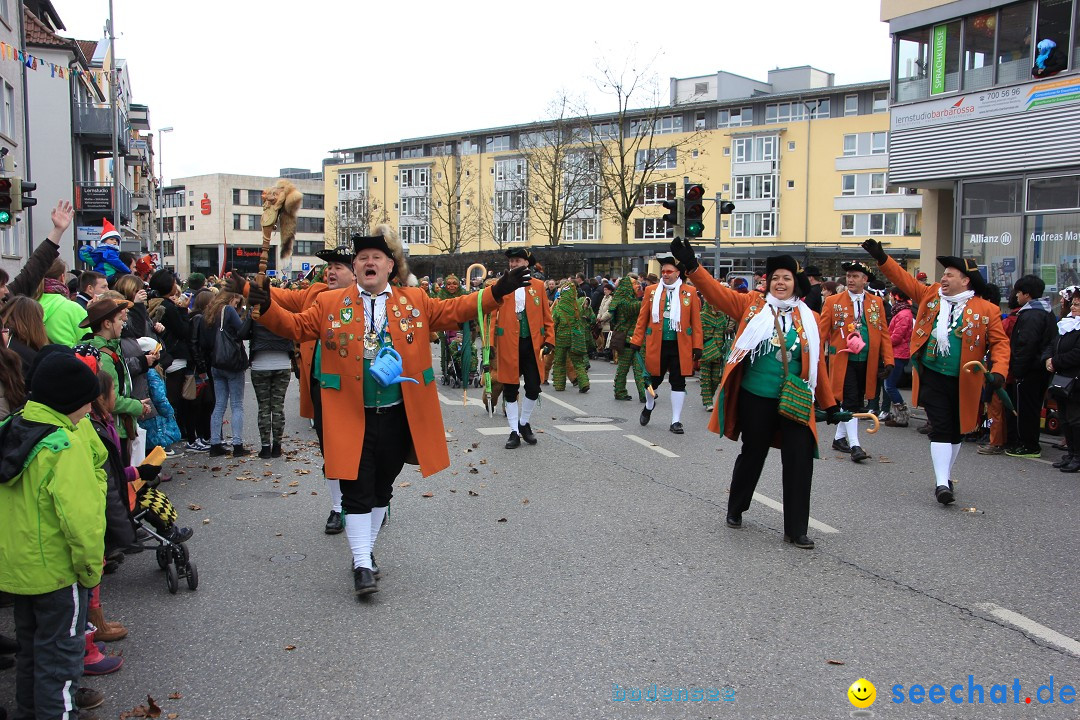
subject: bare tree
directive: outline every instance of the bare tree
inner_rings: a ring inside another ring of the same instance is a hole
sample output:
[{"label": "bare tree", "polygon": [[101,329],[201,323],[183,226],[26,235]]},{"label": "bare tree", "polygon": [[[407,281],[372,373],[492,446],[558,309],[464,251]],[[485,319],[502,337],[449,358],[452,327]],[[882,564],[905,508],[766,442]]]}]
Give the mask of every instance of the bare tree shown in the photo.
[{"label": "bare tree", "polygon": [[370,232],[373,208],[369,202],[365,191],[351,191],[348,197],[339,200],[338,207],[327,211],[324,226],[324,242],[327,247],[337,247],[349,243],[349,238],[356,234],[366,235]]},{"label": "bare tree", "polygon": [[482,178],[478,179],[479,194],[481,199],[477,209],[477,226],[482,237],[490,239],[501,251],[507,244],[517,242],[526,243],[528,239],[529,212],[527,203],[528,183],[528,168],[526,158],[519,156],[505,156],[495,160],[493,183],[488,189],[484,187]]},{"label": "bare tree", "polygon": [[430,196],[428,204],[429,243],[444,253],[451,254],[459,253],[471,243],[479,239],[480,232],[476,194],[471,182],[474,164],[470,157],[450,154],[440,154],[433,161]]},{"label": "bare tree", "polygon": [[604,214],[619,223],[622,244],[628,243],[630,219],[641,200],[644,187],[655,183],[674,181],[677,177],[694,173],[694,164],[690,162],[691,151],[703,145],[703,132],[696,129],[683,133],[682,111],[676,106],[662,104],[658,83],[654,74],[625,65],[619,70],[602,61],[598,68],[597,87],[615,101],[615,113],[593,116],[585,109],[582,113],[582,134],[589,138],[587,149],[595,155],[598,179],[602,197],[601,207]]},{"label": "bare tree", "polygon": [[579,219],[596,219],[599,212],[599,181],[595,154],[581,146],[588,136],[582,136],[580,119],[568,117],[569,100],[564,93],[553,101],[549,110],[550,119],[532,132],[523,132],[519,137],[519,148],[528,168],[527,186],[523,187],[530,224],[541,232],[551,246],[559,245],[567,224]]}]

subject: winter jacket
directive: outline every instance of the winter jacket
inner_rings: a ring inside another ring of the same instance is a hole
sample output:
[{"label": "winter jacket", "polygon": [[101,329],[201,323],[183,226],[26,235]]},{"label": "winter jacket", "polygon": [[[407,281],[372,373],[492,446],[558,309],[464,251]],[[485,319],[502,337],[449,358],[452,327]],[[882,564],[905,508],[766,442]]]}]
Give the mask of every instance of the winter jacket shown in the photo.
[{"label": "winter jacket", "polygon": [[41,282],[49,268],[59,255],[59,247],[49,240],[37,244],[38,245],[17,276],[6,285],[9,292],[8,298],[18,295],[32,296]]},{"label": "winter jacket", "polygon": [[147,431],[146,447],[150,449],[156,446],[167,448],[181,439],[181,433],[175,419],[175,411],[168,399],[165,382],[156,370],[151,370],[147,375],[149,396],[156,412],[154,416],[138,421],[139,426]]},{"label": "winter jacket", "polygon": [[124,465],[119,448],[119,440],[116,429],[111,420],[107,423],[95,418],[91,418],[91,423],[98,437],[107,451],[107,459],[103,466],[107,482],[105,513],[106,524],[105,535],[105,542],[107,550],[126,548],[136,543],[135,528],[128,510],[127,499],[127,484],[138,477],[137,471],[132,467]]},{"label": "winter jacket", "polygon": [[250,341],[250,357],[253,362],[259,352],[283,352],[291,354],[294,347],[293,341],[279,336],[259,324],[254,324],[251,328]]},{"label": "winter jacket", "polygon": [[1045,359],[1051,359],[1054,373],[1080,379],[1080,330],[1075,330],[1062,335],[1058,334],[1055,328],[1055,334],[1051,344],[1044,352],[1042,360],[1045,364]]},{"label": "winter jacket", "polygon": [[895,359],[910,359],[910,342],[914,321],[910,303],[895,303],[894,308],[894,314],[889,324],[890,335]]},{"label": "winter jacket", "polygon": [[1038,299],[1026,304],[1017,314],[1017,319],[1010,338],[1011,355],[1009,368],[1011,376],[1018,379],[1034,374],[1042,375],[1046,370],[1040,358],[1057,333],[1056,320],[1044,300]]},{"label": "winter jacket", "polygon": [[39,301],[42,307],[46,332],[50,342],[71,347],[78,343],[86,331],[78,325],[87,318],[87,311],[78,304],[59,294],[51,293],[44,293]]},{"label": "winter jacket", "polygon": [[0,531],[0,590],[19,595],[39,595],[59,590],[77,582],[88,589],[100,583],[104,550],[106,478],[102,468],[108,454],[88,419],[82,419],[76,427],[66,415],[30,400],[21,414],[14,415],[0,427],[0,505],[4,510]]},{"label": "winter jacket", "polygon": [[161,337],[164,347],[169,356],[176,360],[190,361],[191,357],[190,347],[191,331],[186,311],[181,311],[170,299],[160,299],[160,306],[164,310],[160,321],[166,330]]},{"label": "winter jacket", "polygon": [[116,401],[115,410],[120,438],[125,439],[129,437],[127,425],[119,416],[130,416],[132,424],[144,413],[142,403],[133,396],[131,380],[119,339],[108,340],[96,334],[89,337],[87,342],[101,351],[100,368],[112,377]]},{"label": "winter jacket", "polygon": [[103,243],[96,248],[89,245],[83,245],[79,250],[79,259],[92,266],[94,271],[106,276],[110,280],[116,275],[130,274],[132,270],[119,259],[119,246]]}]

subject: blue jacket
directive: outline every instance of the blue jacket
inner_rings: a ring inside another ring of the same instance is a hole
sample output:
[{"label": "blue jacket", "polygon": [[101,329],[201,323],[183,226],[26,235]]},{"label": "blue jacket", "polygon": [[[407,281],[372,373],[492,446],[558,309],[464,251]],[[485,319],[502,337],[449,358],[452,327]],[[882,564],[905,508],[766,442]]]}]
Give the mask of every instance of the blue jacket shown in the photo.
[{"label": "blue jacket", "polygon": [[156,446],[167,448],[181,439],[181,433],[175,418],[175,412],[167,397],[165,382],[155,370],[151,369],[147,374],[150,398],[158,414],[152,417],[137,422],[147,432],[146,445],[148,450]]},{"label": "blue jacket", "polygon": [[93,270],[111,279],[115,274],[130,274],[131,270],[119,260],[119,247],[107,243],[103,243],[98,246],[83,245],[79,251],[79,257],[83,262],[93,265]]}]

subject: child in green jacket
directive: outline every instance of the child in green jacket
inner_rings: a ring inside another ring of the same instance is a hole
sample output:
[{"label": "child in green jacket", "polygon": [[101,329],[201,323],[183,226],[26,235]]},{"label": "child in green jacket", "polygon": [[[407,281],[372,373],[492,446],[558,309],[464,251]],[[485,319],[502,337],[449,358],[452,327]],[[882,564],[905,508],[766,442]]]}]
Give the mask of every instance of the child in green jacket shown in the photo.
[{"label": "child in green jacket", "polygon": [[19,648],[16,657],[16,717],[65,717],[74,710],[83,664],[88,591],[100,583],[104,545],[106,481],[101,467],[107,454],[86,416],[92,400],[100,394],[98,376],[68,348],[54,345],[43,348],[32,371],[30,399],[22,411],[9,417],[0,427],[0,512],[5,520],[0,525],[0,589],[14,596],[14,621]]}]

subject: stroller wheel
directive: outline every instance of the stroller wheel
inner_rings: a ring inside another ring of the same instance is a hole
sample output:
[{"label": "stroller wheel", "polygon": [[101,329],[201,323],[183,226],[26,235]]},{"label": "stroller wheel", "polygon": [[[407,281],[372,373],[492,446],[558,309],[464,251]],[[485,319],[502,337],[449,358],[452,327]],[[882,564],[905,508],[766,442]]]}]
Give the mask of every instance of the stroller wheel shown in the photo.
[{"label": "stroller wheel", "polygon": [[189,590],[194,591],[198,588],[198,575],[196,565],[190,562],[187,564],[186,577],[187,583]]},{"label": "stroller wheel", "polygon": [[176,594],[179,588],[179,579],[177,570],[175,564],[170,563],[165,567],[167,584],[170,594]]},{"label": "stroller wheel", "polygon": [[160,569],[165,569],[169,561],[168,550],[163,546],[159,546],[156,550],[156,557],[157,563]]},{"label": "stroller wheel", "polygon": [[187,564],[189,559],[189,555],[187,547],[185,544],[180,544],[177,546],[178,562],[180,564]]}]

